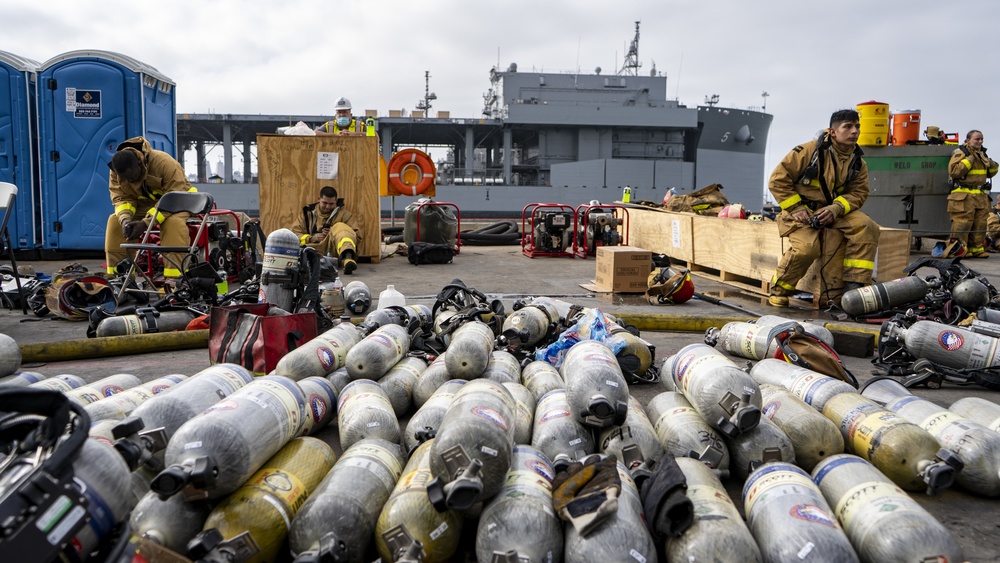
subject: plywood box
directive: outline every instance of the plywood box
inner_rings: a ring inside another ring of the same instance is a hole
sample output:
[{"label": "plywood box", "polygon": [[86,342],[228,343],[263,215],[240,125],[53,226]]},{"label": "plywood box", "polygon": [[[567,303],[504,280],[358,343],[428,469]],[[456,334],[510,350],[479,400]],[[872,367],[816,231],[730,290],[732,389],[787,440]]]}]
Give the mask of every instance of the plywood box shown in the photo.
[{"label": "plywood box", "polygon": [[365,112],[365,117],[369,117],[376,118],[378,117],[378,110],[366,109]]},{"label": "plywood box", "polygon": [[411,118],[423,118],[424,116],[424,111],[422,110],[413,110],[410,115]]},{"label": "plywood box", "polygon": [[327,185],[333,186],[345,203],[345,207],[361,220],[361,230],[358,245],[358,255],[378,263],[380,256],[380,220],[378,138],[374,136],[294,136],[257,134],[261,225],[266,234],[280,228],[294,228],[304,206],[316,202],[321,188]]},{"label": "plywood box", "polygon": [[389,117],[403,117],[402,112],[403,114],[402,110],[389,110]]},{"label": "plywood box", "polygon": [[437,118],[443,118],[445,119],[450,118],[450,111],[438,111],[437,114]]},{"label": "plywood box", "polygon": [[[665,254],[693,271],[754,292],[766,294],[780,259],[789,244],[788,239],[779,237],[776,223],[729,219],[686,213],[667,212],[657,209],[629,206],[629,244],[660,254]],[[815,296],[818,305],[839,294],[842,287],[843,237],[838,231],[826,230],[823,241],[824,254],[810,269],[798,284],[797,289]],[[902,277],[909,262],[910,230],[881,227],[880,242],[876,258],[876,281],[884,281]]]},{"label": "plywood box", "polygon": [[647,288],[648,276],[651,270],[652,263],[650,251],[630,246],[603,246],[597,248],[595,283],[599,288],[619,293],[643,293]]}]

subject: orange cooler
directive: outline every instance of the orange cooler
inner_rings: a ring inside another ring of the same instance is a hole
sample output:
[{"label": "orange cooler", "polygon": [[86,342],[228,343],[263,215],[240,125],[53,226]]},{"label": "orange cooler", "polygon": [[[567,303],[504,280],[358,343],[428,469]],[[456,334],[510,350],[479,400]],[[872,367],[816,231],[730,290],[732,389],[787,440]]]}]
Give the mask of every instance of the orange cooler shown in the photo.
[{"label": "orange cooler", "polygon": [[892,145],[897,146],[903,146],[908,144],[908,140],[914,142],[919,140],[920,130],[920,110],[903,110],[892,114],[893,121],[892,134]]},{"label": "orange cooler", "polygon": [[871,100],[866,102],[859,103],[856,107],[860,117],[860,133],[858,144],[862,146],[884,146],[888,144],[889,136],[889,104]]}]

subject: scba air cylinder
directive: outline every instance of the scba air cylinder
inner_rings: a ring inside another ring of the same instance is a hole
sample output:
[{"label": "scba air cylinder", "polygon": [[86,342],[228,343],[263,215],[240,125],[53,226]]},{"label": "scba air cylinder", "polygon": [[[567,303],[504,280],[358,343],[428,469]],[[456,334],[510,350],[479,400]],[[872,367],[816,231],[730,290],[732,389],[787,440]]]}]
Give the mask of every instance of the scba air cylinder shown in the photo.
[{"label": "scba air cylinder", "polygon": [[259,302],[268,303],[291,313],[293,305],[295,288],[292,283],[294,277],[289,273],[298,270],[300,251],[300,240],[291,230],[283,228],[274,231],[267,237],[263,256]]},{"label": "scba air cylinder", "polygon": [[864,561],[964,561],[961,549],[949,531],[922,507],[874,466],[859,457],[847,454],[839,454],[828,458],[819,463],[813,471],[813,479],[828,502],[833,505],[835,514],[857,552]]},{"label": "scba air cylinder", "polygon": [[662,370],[669,373],[677,390],[681,392],[708,423],[724,434],[731,437],[752,430],[760,420],[761,399],[757,383],[725,356],[705,344],[693,344],[684,347],[664,362]]},{"label": "scba air cylinder", "polygon": [[884,282],[877,283],[848,291],[843,294],[841,301],[841,307],[848,315],[856,316],[884,311],[923,299],[931,287],[926,281],[915,275]]},{"label": "scba air cylinder", "polygon": [[574,344],[566,354],[560,372],[564,381],[568,401],[574,416],[585,425],[598,428],[625,423],[628,407],[628,387],[614,353],[605,344],[592,340],[585,340]]}]

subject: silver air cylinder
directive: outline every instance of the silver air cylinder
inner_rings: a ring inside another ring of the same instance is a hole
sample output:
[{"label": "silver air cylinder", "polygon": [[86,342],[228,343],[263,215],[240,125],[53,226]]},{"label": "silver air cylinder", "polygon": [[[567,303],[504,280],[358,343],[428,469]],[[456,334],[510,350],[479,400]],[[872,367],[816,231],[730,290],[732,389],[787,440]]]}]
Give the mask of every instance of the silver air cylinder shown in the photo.
[{"label": "silver air cylinder", "polygon": [[571,412],[565,389],[555,389],[544,395],[538,402],[534,413],[531,446],[543,453],[559,469],[563,469],[574,461],[578,461],[597,450],[591,429],[583,425]]},{"label": "silver air cylinder", "polygon": [[364,379],[354,381],[342,389],[338,403],[338,426],[341,448],[345,450],[355,443],[366,438],[378,438],[399,444],[401,438],[399,424],[385,391],[374,381]]},{"label": "silver air cylinder", "polygon": [[766,417],[762,417],[755,428],[731,438],[725,436],[725,441],[731,457],[730,468],[734,475],[743,481],[757,467],[765,463],[773,461],[780,461],[790,463],[796,463],[794,449],[790,440],[778,426]]},{"label": "silver air cylinder", "polygon": [[773,462],[764,465],[752,473],[743,488],[742,495],[747,524],[756,540],[765,561],[806,561],[847,563],[860,561],[823,495],[807,473],[790,463]]},{"label": "silver air cylinder", "polygon": [[363,379],[378,380],[403,358],[410,348],[410,338],[405,327],[393,324],[382,326],[353,346],[347,353],[345,364],[349,374],[353,380]]},{"label": "silver air cylinder", "polygon": [[390,402],[397,417],[401,417],[408,412],[412,403],[413,389],[420,375],[427,367],[427,362],[421,357],[405,357],[398,362],[382,377],[378,380],[378,384],[383,388]]},{"label": "silver air cylinder", "polygon": [[141,380],[132,374],[115,374],[65,392],[64,393],[68,398],[82,405],[87,405],[134,387],[141,385]]},{"label": "silver air cylinder", "polygon": [[565,383],[567,398],[573,414],[584,425],[599,428],[623,423],[627,415],[628,401],[628,387],[616,357],[608,347],[600,342],[592,340],[583,340],[573,345],[566,354],[560,372]]},{"label": "silver air cylinder", "polygon": [[[289,546],[293,557],[312,561],[325,559],[306,558],[328,556],[331,560],[359,563],[365,562],[367,548],[372,539],[378,517],[400,476],[405,462],[405,454],[397,444],[380,439],[364,439],[347,449],[299,511],[292,523],[289,534]],[[320,554],[321,547],[329,553]]]},{"label": "silver air cylinder", "polygon": [[431,469],[436,478],[427,488],[429,498],[438,510],[450,509],[467,510],[476,502],[490,498],[499,491],[510,465],[514,428],[514,401],[508,390],[501,385],[489,380],[477,379],[464,386],[457,392],[442,421],[431,450]]},{"label": "silver air cylinder", "polygon": [[481,377],[485,371],[491,356],[494,346],[495,335],[490,327],[481,321],[473,320],[464,323],[452,333],[447,349],[446,365],[451,378],[459,378],[469,380]]},{"label": "silver air cylinder", "polygon": [[827,401],[834,396],[843,393],[858,393],[857,389],[844,381],[821,374],[800,366],[776,359],[765,359],[755,364],[750,371],[750,376],[759,384],[769,384],[782,387],[790,391],[800,399],[821,413]]},{"label": "silver air cylinder", "polygon": [[187,378],[187,376],[176,374],[165,376],[109,396],[89,404],[84,407],[90,417],[92,425],[104,420],[121,420],[128,416],[142,403],[160,393],[167,391]]},{"label": "silver air cylinder", "polygon": [[726,470],[730,467],[730,455],[722,434],[710,426],[692,406],[682,394],[674,391],[667,391],[657,395],[650,400],[647,406],[647,412],[661,445],[665,451],[678,458],[693,457],[713,469]]},{"label": "silver air cylinder", "polygon": [[844,440],[839,430],[835,424],[789,391],[779,386],[765,384],[760,386],[762,397],[762,413],[779,427],[788,438],[793,446],[796,464],[810,472],[816,464],[827,456],[844,453]]},{"label": "silver air cylinder", "polygon": [[813,471],[813,479],[829,503],[833,505],[835,514],[861,559],[867,562],[898,561],[964,561],[960,548],[951,533],[937,520],[875,467],[861,458],[846,453],[824,459]]},{"label": "silver air cylinder", "polygon": [[552,492],[551,483],[555,473],[548,459],[537,450],[527,445],[514,446],[511,467],[507,474],[503,487],[495,498],[487,504],[480,517],[476,537],[476,556],[478,561],[493,561],[497,556],[514,557],[518,561],[561,561],[563,549],[563,526],[552,506]]},{"label": "silver air cylinder", "polygon": [[510,392],[515,404],[514,417],[515,428],[513,438],[513,444],[530,444],[533,425],[533,418],[536,405],[536,401],[528,390],[524,386],[519,383],[513,382],[505,382],[501,384]]},{"label": "silver air cylinder", "polygon": [[506,340],[508,345],[517,348],[530,349],[550,333],[559,319],[559,313],[555,305],[549,301],[541,298],[535,298],[527,305],[515,311],[505,318],[502,329],[502,334]]},{"label": "silver air cylinder", "polygon": [[284,376],[298,381],[308,377],[317,376],[324,377],[345,365],[347,352],[363,338],[362,332],[351,323],[340,323],[284,355],[278,362],[274,370],[274,374]]},{"label": "silver air cylinder", "polygon": [[[104,441],[87,438],[73,461],[74,480],[82,495],[88,502],[87,511],[89,515],[89,521],[78,533],[73,543],[81,557],[85,558],[95,549],[112,537],[116,524],[124,520],[134,505],[135,497],[130,493],[131,479],[128,467],[114,447]],[[28,554],[9,554],[5,557],[17,558]]]},{"label": "silver air cylinder", "polygon": [[131,514],[130,521],[131,530],[136,535],[150,540],[157,544],[179,553],[185,553],[187,544],[194,536],[200,532],[211,509],[211,504],[205,501],[189,502],[179,494],[162,500],[157,493],[149,491],[138,502]]},{"label": "silver air cylinder", "polygon": [[305,414],[302,425],[295,437],[314,435],[318,433],[336,418],[337,406],[337,392],[325,378],[319,377],[308,377],[297,382],[305,397]]},{"label": "silver air cylinder", "polygon": [[441,422],[456,393],[467,383],[465,380],[455,379],[446,382],[440,386],[436,390],[410,418],[403,434],[403,444],[408,451],[412,451],[416,446],[434,437],[440,427]]},{"label": "silver air cylinder", "polygon": [[430,504],[426,494],[426,486],[433,478],[430,468],[430,449],[433,442],[424,442],[412,453],[396,485],[382,509],[375,526],[375,545],[383,561],[397,561],[406,549],[415,540],[420,542],[422,549],[422,563],[447,563],[458,550],[464,519],[461,512],[450,510],[439,512]]},{"label": "silver air cylinder", "polygon": [[569,563],[588,563],[598,561],[631,561],[653,563],[657,561],[657,552],[654,540],[645,525],[640,498],[635,484],[626,468],[619,461],[617,465],[621,486],[617,511],[585,537],[581,536],[574,526],[565,526],[564,562]]},{"label": "silver air cylinder", "polygon": [[931,321],[918,321],[908,328],[893,324],[887,324],[883,338],[897,341],[912,355],[947,367],[959,369],[972,368],[986,368],[1000,365],[1000,340],[964,329]]},{"label": "silver air cylinder", "polygon": [[856,316],[872,313],[877,313],[910,303],[922,300],[932,287],[924,280],[916,276],[910,276],[885,282],[881,282],[844,292],[841,301],[841,307],[849,316]]},{"label": "silver air cylinder", "polygon": [[85,385],[85,380],[77,375],[67,374],[61,374],[30,384],[27,387],[39,389],[53,389],[65,392]]},{"label": "silver air cylinder", "polygon": [[234,491],[300,431],[305,413],[305,398],[302,390],[293,380],[280,376],[262,376],[245,386],[182,425],[171,438],[165,453],[166,468],[150,484],[152,490],[165,497],[184,491],[186,499],[221,498]]},{"label": "silver air cylinder", "polygon": [[[182,424],[254,380],[253,376],[244,368],[235,364],[217,364],[199,372],[173,387],[169,393],[157,395],[138,406],[129,416],[141,419],[145,433],[162,427],[166,441],[170,439]],[[150,468],[161,469],[163,464],[159,457],[148,462]]]},{"label": "silver air cylinder", "polygon": [[372,299],[370,290],[364,282],[357,280],[353,280],[344,287],[344,294],[345,306],[352,314],[357,315],[363,314],[370,308]]},{"label": "silver air cylinder", "polygon": [[558,370],[553,366],[547,362],[535,360],[529,363],[522,369],[521,376],[521,382],[532,394],[537,402],[546,394],[550,391],[564,388],[564,383]]},{"label": "silver air cylinder", "polygon": [[667,561],[693,562],[708,561],[728,562],[735,561],[761,563],[763,559],[756,543],[739,512],[719,478],[712,469],[700,461],[684,457],[679,457],[675,460],[686,478],[687,486],[686,495],[693,504],[695,517],[691,527],[678,537],[669,537],[666,546]]},{"label": "silver air cylinder", "polygon": [[726,435],[732,437],[748,431],[757,425],[760,418],[760,396],[757,383],[725,356],[705,344],[691,344],[683,348],[664,362],[661,372],[669,373],[677,390],[681,392],[708,423]]},{"label": "silver air cylinder", "polygon": [[151,308],[146,308],[142,314],[112,316],[101,320],[96,328],[96,337],[127,336],[151,333],[180,331],[184,330],[195,316],[193,312],[187,310],[171,311],[161,311]]},{"label": "silver air cylinder", "polygon": [[631,471],[648,460],[658,461],[664,456],[664,450],[648,417],[640,402],[630,395],[629,400],[628,413],[625,421],[622,425],[607,427],[601,430],[598,443],[600,451],[605,454],[613,454]]},{"label": "silver air cylinder", "polygon": [[298,237],[289,229],[283,228],[274,231],[266,238],[262,266],[259,302],[268,303],[286,311],[291,312],[293,306],[295,288],[291,282],[292,278],[287,270],[296,270],[299,264],[300,244]]},{"label": "silver air cylinder", "polygon": [[439,387],[449,380],[454,379],[449,375],[446,364],[446,360],[447,352],[444,352],[432,361],[424,371],[418,377],[413,390],[412,398],[415,405],[419,408],[434,394]]},{"label": "silver air cylinder", "polygon": [[512,354],[506,351],[500,350],[495,350],[490,354],[490,358],[484,371],[482,377],[502,384],[510,382],[520,384],[521,378],[521,367],[516,357]]},{"label": "silver air cylinder", "polygon": [[964,417],[974,421],[986,427],[995,432],[1000,432],[1000,405],[979,397],[965,397],[954,402],[949,409],[950,410]]}]

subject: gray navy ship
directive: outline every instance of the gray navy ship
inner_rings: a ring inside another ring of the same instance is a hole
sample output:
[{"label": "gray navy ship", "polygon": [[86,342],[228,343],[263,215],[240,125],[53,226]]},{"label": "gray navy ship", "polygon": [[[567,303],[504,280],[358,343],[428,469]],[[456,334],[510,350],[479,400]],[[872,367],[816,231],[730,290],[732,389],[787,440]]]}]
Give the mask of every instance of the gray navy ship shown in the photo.
[{"label": "gray navy ship", "polygon": [[[506,68],[491,68],[481,116],[460,119],[442,111],[429,116],[431,93],[407,116],[396,110],[376,117],[381,152],[386,161],[401,148],[446,149],[448,157],[437,161],[437,200],[455,203],[464,217],[520,217],[523,207],[533,202],[562,203],[573,207],[595,200],[606,203],[621,199],[625,185],[631,187],[631,199],[661,202],[669,189],[682,194],[712,184],[721,184],[728,199],[755,210],[762,206],[765,175],[765,150],[772,116],[760,110],[723,107],[713,95],[705,104],[692,108],[667,97],[667,77],[654,70],[640,76],[639,23],[621,69],[606,75],[598,68],[590,73],[524,72],[512,63]],[[243,186],[205,184],[222,205],[253,212],[256,195]],[[178,115],[178,136],[181,146],[199,139],[184,139],[191,132],[209,130],[205,123],[188,127],[185,121],[206,121],[206,115]],[[399,196],[382,204],[383,217],[395,215],[415,198]]]}]

